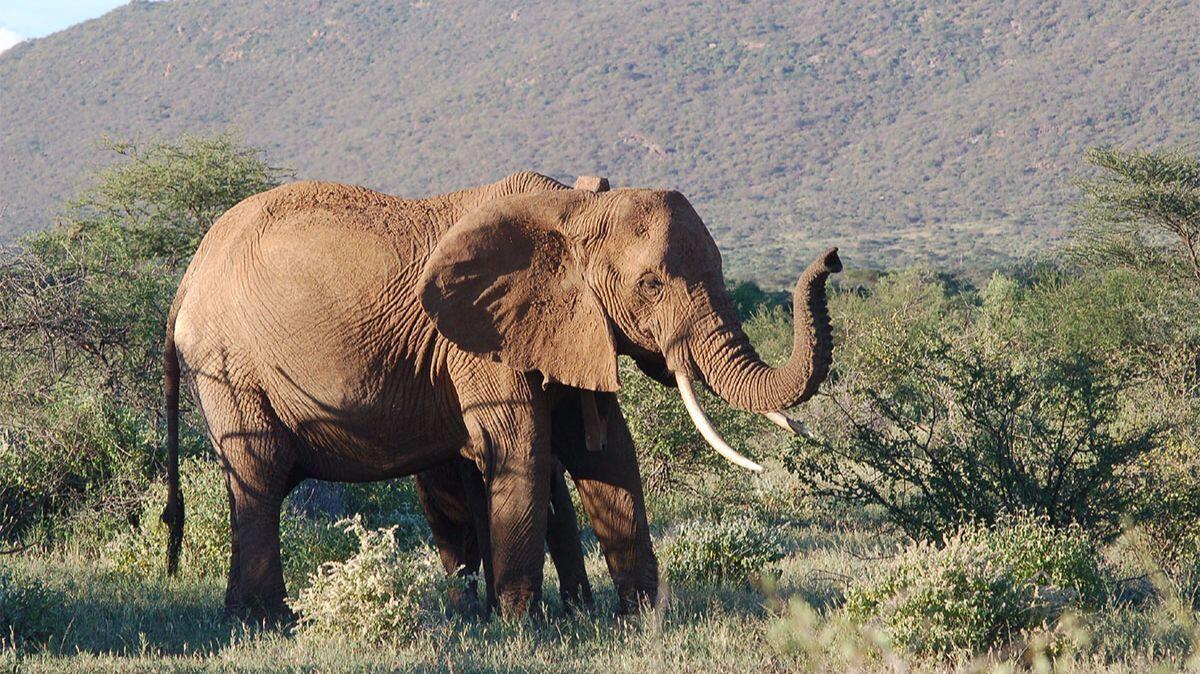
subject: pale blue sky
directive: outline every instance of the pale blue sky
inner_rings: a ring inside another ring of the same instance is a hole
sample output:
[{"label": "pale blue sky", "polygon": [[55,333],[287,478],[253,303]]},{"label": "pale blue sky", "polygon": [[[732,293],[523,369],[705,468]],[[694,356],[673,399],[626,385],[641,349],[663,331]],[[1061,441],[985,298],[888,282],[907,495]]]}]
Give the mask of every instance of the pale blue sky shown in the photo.
[{"label": "pale blue sky", "polygon": [[21,38],[30,38],[41,37],[66,28],[76,23],[99,16],[116,7],[126,4],[129,0],[0,0],[0,28]]}]

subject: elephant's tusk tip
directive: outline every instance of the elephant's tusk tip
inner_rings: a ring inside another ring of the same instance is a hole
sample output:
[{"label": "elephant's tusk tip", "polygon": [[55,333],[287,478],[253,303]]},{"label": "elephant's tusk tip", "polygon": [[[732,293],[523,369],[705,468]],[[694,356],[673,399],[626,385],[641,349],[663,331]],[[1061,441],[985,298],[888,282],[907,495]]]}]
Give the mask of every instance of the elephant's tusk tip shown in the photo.
[{"label": "elephant's tusk tip", "polygon": [[815,435],[804,422],[790,417],[780,412],[779,411],[762,413],[766,418],[781,428],[799,436],[812,440],[816,439]]}]

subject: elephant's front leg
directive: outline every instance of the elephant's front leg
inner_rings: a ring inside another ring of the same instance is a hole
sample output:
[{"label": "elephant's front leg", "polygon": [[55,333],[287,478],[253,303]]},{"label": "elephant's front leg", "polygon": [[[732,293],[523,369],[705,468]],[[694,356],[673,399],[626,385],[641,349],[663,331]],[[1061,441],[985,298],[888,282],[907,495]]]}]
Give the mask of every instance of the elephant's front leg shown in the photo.
[{"label": "elephant's front leg", "polygon": [[549,409],[544,392],[528,376],[501,365],[472,359],[457,374],[455,384],[464,419],[471,441],[468,453],[477,464],[484,477],[491,546],[492,571],[500,610],[503,615],[518,616],[538,607],[542,589],[544,550],[546,535],[551,461]]}]

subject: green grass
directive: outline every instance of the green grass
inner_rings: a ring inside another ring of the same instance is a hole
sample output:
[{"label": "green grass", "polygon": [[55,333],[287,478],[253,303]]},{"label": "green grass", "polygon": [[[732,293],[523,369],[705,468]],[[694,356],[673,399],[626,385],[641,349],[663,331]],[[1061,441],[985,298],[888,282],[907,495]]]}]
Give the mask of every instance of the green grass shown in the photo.
[{"label": "green grass", "polygon": [[[497,672],[554,671],[680,672],[839,671],[859,665],[865,671],[892,671],[900,661],[915,671],[999,671],[1022,656],[1021,644],[977,660],[917,658],[874,644],[876,632],[844,623],[840,606],[846,584],[866,572],[899,541],[876,525],[781,523],[775,529],[788,551],[773,587],[752,589],[743,584],[709,587],[671,586],[656,610],[635,620],[614,618],[615,598],[603,561],[592,542],[588,556],[589,572],[597,588],[597,607],[592,613],[566,615],[558,603],[553,567],[547,566],[545,619],[523,623],[437,617],[429,621],[415,639],[405,644],[378,645],[300,640],[283,633],[260,630],[225,621],[219,616],[224,582],[214,578],[167,579],[101,571],[88,558],[30,555],[11,557],[7,563],[40,580],[64,598],[58,628],[46,645],[24,653],[9,650],[0,657],[0,666],[20,664],[22,671],[474,671]],[[1193,637],[1185,622],[1154,601],[1139,605],[1110,606],[1085,619],[1091,643],[1059,664],[1061,671],[1176,671],[1182,666]],[[793,597],[815,606],[815,622],[782,621],[780,617]],[[657,542],[660,550],[671,533],[667,526]]]}]

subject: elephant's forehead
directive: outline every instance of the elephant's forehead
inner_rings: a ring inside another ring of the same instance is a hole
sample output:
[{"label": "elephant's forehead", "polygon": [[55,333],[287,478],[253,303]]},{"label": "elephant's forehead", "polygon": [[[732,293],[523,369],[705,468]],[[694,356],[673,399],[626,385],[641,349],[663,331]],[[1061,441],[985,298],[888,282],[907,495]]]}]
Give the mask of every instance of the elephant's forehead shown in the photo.
[{"label": "elephant's forehead", "polygon": [[697,280],[720,270],[720,256],[715,243],[704,224],[685,197],[677,192],[655,191],[636,191],[624,213],[624,228],[620,234],[630,259],[641,268],[660,269],[671,275]]},{"label": "elephant's forehead", "polygon": [[664,270],[669,274],[681,277],[690,281],[699,281],[714,273],[720,274],[721,259],[718,248],[707,229],[697,216],[693,214],[676,214],[668,224],[662,240],[654,245],[655,253],[660,256]]}]

